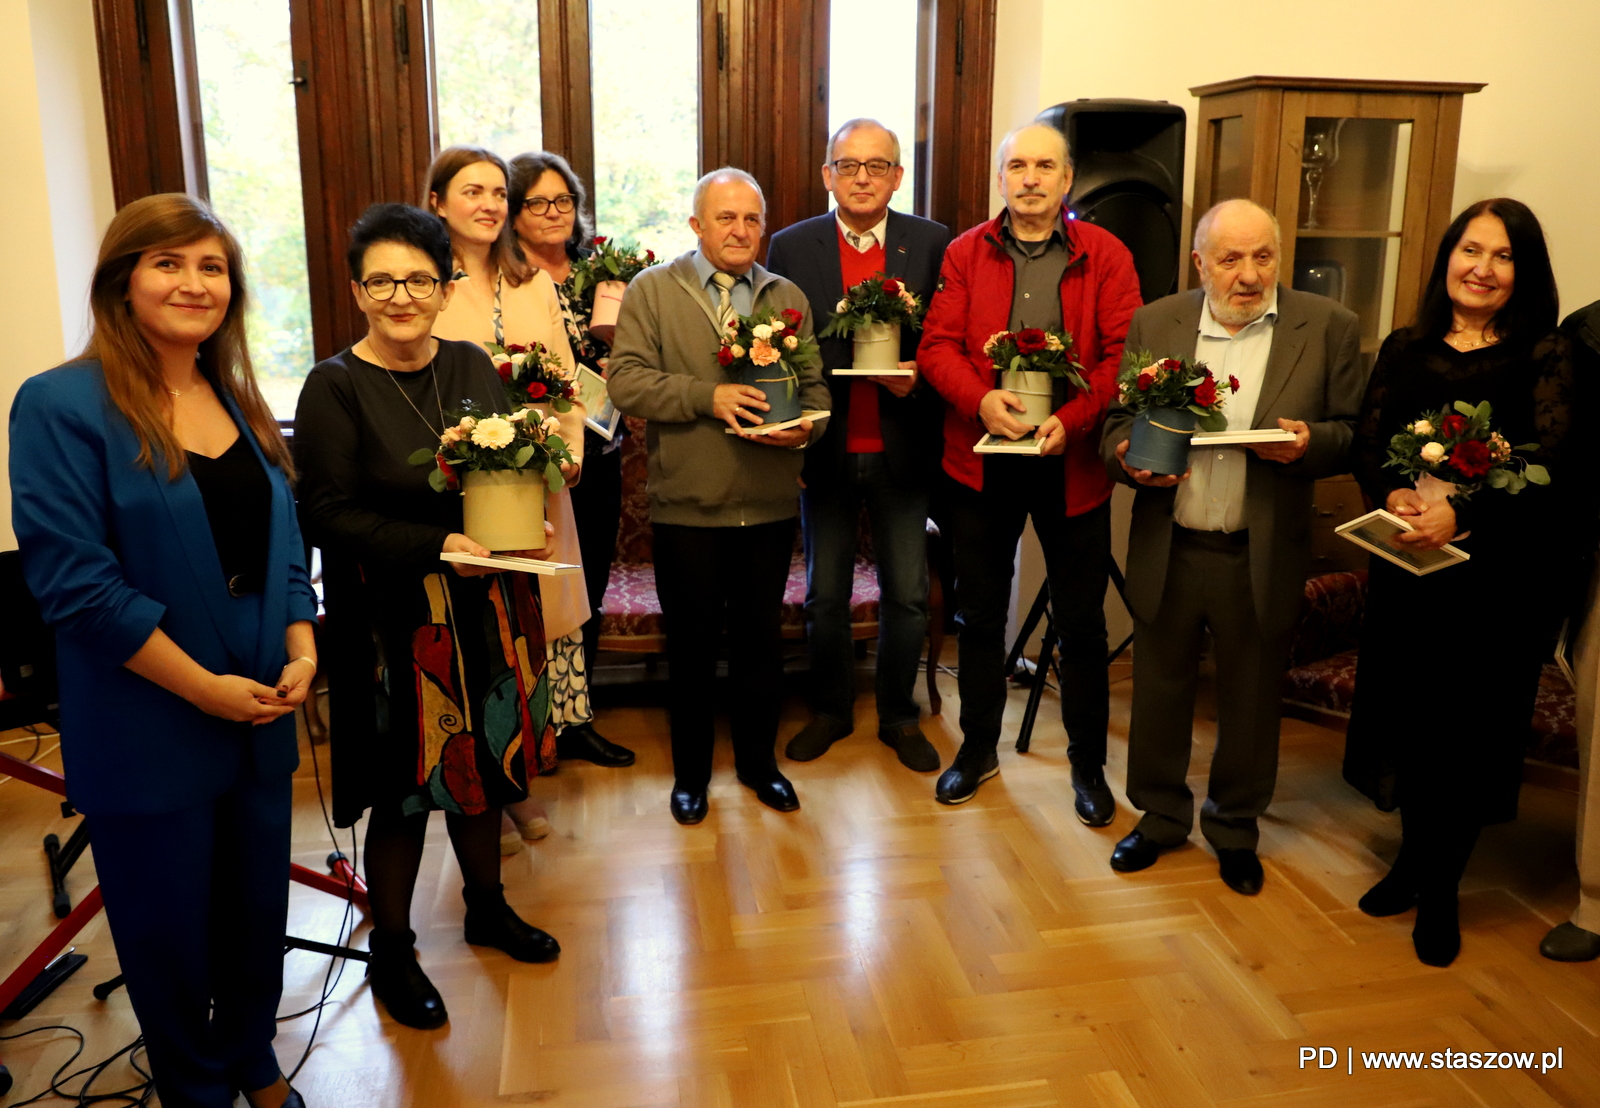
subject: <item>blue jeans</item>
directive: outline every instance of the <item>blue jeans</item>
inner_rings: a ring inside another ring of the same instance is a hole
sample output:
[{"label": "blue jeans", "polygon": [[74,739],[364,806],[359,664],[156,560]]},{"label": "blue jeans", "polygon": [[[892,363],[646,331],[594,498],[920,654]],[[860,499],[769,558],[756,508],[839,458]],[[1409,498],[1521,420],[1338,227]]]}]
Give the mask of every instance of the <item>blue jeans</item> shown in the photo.
[{"label": "blue jeans", "polygon": [[867,508],[881,594],[875,692],[880,728],[916,723],[920,713],[913,696],[928,620],[927,520],[928,496],[926,489],[907,488],[892,482],[883,453],[849,454],[841,481],[823,490],[804,489],[801,502],[808,581],[805,609],[812,684],[811,703],[815,715],[845,725],[853,725],[855,678],[850,608],[861,505]]}]

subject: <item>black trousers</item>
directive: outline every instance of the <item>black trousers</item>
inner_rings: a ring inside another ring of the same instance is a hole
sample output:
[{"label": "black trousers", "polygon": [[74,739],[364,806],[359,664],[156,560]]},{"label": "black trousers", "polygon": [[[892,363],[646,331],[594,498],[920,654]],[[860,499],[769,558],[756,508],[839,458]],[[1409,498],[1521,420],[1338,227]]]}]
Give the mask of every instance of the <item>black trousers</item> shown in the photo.
[{"label": "black trousers", "polygon": [[609,582],[619,528],[622,483],[621,448],[602,454],[607,443],[594,431],[585,429],[585,458],[581,480],[570,492],[591,615],[582,628],[585,671],[589,676],[592,696],[595,658],[602,615],[601,606]]},{"label": "black trousers", "polygon": [[781,614],[796,526],[792,519],[743,527],[700,527],[654,523],[654,559],[657,595],[662,607],[670,672],[670,728],[676,786],[703,791],[711,778],[716,702],[713,687],[724,625],[728,635],[729,679],[728,709],[737,773],[760,781],[776,771],[775,746],[780,709],[782,671]]},{"label": "black trousers", "polygon": [[1247,533],[1202,532],[1174,526],[1166,583],[1155,621],[1135,621],[1134,686],[1128,755],[1127,792],[1130,803],[1145,812],[1137,829],[1156,843],[1170,847],[1184,842],[1193,827],[1194,801],[1187,780],[1192,742],[1195,693],[1204,632],[1209,629],[1215,647],[1217,732],[1206,797],[1200,816],[1202,834],[1217,849],[1255,849],[1258,839],[1257,821],[1272,799],[1277,775],[1283,675],[1287,665],[1289,632],[1269,638],[1262,634],[1252,593]]},{"label": "black trousers", "polygon": [[1060,643],[1063,685],[1060,698],[1063,723],[1069,738],[1068,755],[1073,764],[1104,765],[1109,712],[1108,639],[1104,611],[1110,553],[1110,503],[1077,516],[1065,516],[1064,468],[1059,458],[986,456],[983,492],[977,492],[947,477],[942,484],[946,518],[952,533],[958,606],[960,721],[965,743],[996,746],[999,739],[1009,676],[1003,669],[1009,646],[1006,633],[1017,544],[1030,517],[1044,553],[1053,616]]},{"label": "black trousers", "polygon": [[95,864],[116,953],[145,1043],[158,1095],[166,1108],[229,1108],[233,1089],[257,1090],[275,1082],[280,1071],[272,1046],[282,985],[283,947],[287,914],[292,800],[290,775],[259,782],[247,776],[219,797],[176,812],[147,815],[95,815],[87,817]]}]

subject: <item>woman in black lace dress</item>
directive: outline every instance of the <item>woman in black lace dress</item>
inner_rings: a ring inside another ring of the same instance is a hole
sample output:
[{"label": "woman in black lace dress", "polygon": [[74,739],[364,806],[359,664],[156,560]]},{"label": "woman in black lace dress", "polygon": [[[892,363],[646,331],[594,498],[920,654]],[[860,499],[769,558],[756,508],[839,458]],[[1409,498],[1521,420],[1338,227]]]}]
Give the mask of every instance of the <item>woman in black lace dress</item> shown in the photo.
[{"label": "woman in black lace dress", "polygon": [[[1564,465],[1572,445],[1574,380],[1567,340],[1556,331],[1557,293],[1542,229],[1531,211],[1517,200],[1495,199],[1475,203],[1453,220],[1440,246],[1415,326],[1391,333],[1378,354],[1351,450],[1354,472],[1372,502],[1408,519],[1417,529],[1401,539],[1421,550],[1453,542],[1472,559],[1422,578],[1374,558],[1343,775],[1384,810],[1401,809],[1402,848],[1389,874],[1360,899],[1361,909],[1385,917],[1418,906],[1412,940],[1421,962],[1447,966],[1460,950],[1456,891],[1482,825],[1515,819],[1522,759],[1541,667],[1548,658],[1577,561],[1571,501],[1579,478]],[[1458,403],[1492,403],[1492,425],[1513,444],[1539,443],[1535,460],[1551,472],[1551,486],[1529,486],[1517,495],[1485,487],[1471,498],[1427,505],[1399,470],[1383,466],[1391,436],[1425,413]]]}]

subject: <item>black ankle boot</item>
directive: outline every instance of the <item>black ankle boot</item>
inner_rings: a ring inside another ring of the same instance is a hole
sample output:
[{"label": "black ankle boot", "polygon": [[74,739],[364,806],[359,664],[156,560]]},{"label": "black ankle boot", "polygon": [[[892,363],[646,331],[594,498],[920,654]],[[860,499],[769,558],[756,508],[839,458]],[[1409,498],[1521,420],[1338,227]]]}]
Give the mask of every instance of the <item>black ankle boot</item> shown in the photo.
[{"label": "black ankle boot", "polygon": [[524,922],[504,900],[503,887],[497,886],[492,892],[463,889],[463,896],[467,905],[464,932],[465,941],[471,945],[490,946],[500,949],[518,961],[534,963],[549,962],[559,957],[560,943],[547,933]]},{"label": "black ankle boot", "polygon": [[372,992],[394,1020],[409,1027],[427,1030],[442,1026],[449,1018],[442,998],[418,963],[414,951],[415,934],[411,930],[388,932],[375,928],[369,935],[370,958],[367,973]]},{"label": "black ankle boot", "polygon": [[1384,917],[1401,914],[1417,904],[1417,886],[1408,866],[1402,863],[1403,854],[1395,863],[1388,874],[1364,894],[1358,902],[1358,908],[1369,916]]},{"label": "black ankle boot", "polygon": [[1420,961],[1427,965],[1441,967],[1450,965],[1458,955],[1461,943],[1458,914],[1458,900],[1456,888],[1445,890],[1430,890],[1419,894],[1417,901],[1417,915],[1412,937],[1415,951]]}]

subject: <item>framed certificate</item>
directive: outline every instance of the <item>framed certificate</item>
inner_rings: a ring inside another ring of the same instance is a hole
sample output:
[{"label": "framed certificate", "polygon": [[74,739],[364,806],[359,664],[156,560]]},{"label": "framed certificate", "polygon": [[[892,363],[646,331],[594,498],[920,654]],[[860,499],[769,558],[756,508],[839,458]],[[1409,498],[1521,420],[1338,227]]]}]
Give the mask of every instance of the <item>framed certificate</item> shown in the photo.
[{"label": "framed certificate", "polygon": [[1470,555],[1450,544],[1434,550],[1415,550],[1394,541],[1396,534],[1416,529],[1408,521],[1383,509],[1377,509],[1335,528],[1335,533],[1417,576],[1425,575],[1470,560]]},{"label": "framed certificate", "polygon": [[584,404],[587,414],[585,420],[586,425],[609,442],[613,439],[623,416],[610,401],[606,380],[587,366],[579,365],[575,384],[578,400]]},{"label": "framed certificate", "polygon": [[1045,443],[1031,435],[1018,440],[1011,440],[1001,435],[991,433],[985,435],[973,448],[974,453],[985,454],[1006,454],[1039,456]]},{"label": "framed certificate", "polygon": [[446,552],[439,555],[442,561],[480,566],[502,570],[516,571],[551,576],[564,576],[583,573],[580,565],[525,558],[508,555],[492,555],[484,557],[463,553]]},{"label": "framed certificate", "polygon": [[1295,433],[1281,428],[1261,429],[1225,430],[1216,432],[1197,432],[1192,436],[1191,444],[1195,446],[1211,446],[1261,444],[1277,442],[1294,442],[1296,437]]}]

